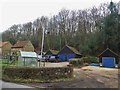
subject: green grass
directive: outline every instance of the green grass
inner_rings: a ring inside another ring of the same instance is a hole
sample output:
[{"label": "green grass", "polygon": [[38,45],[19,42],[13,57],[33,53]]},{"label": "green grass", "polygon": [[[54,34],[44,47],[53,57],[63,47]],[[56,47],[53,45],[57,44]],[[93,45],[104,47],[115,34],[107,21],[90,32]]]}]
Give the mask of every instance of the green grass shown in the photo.
[{"label": "green grass", "polygon": [[2,77],[2,71],[3,71],[5,67],[11,67],[19,65],[18,64],[17,60],[15,63],[15,65],[11,64],[9,64],[7,59],[0,59],[0,80]]},{"label": "green grass", "polygon": [[5,75],[4,75],[2,79],[5,81],[9,82],[20,83],[45,83],[45,82],[49,83],[58,82],[69,81],[76,80],[76,78],[75,77],[67,78],[63,78],[50,80],[48,79],[49,80],[41,79],[42,80],[38,79],[24,79],[20,78],[12,79]]}]

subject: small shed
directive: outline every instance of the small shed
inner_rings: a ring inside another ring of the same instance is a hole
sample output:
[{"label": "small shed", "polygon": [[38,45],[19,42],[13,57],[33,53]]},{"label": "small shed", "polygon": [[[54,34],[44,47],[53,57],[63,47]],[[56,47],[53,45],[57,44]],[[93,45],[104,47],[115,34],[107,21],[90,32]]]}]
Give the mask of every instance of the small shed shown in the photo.
[{"label": "small shed", "polygon": [[81,58],[82,56],[82,55],[79,51],[74,48],[70,46],[67,45],[64,47],[63,48],[58,54],[58,56],[61,60],[61,61],[65,62],[63,61],[69,61],[69,59],[74,58]]},{"label": "small shed", "polygon": [[119,62],[119,55],[112,51],[112,50],[108,48],[102,52],[99,56],[100,63],[101,63],[103,67],[113,68],[116,67],[116,66]]},{"label": "small shed", "polygon": [[57,55],[59,51],[55,50],[49,49],[45,54],[47,60],[49,61],[51,59],[55,59],[53,61],[56,59],[58,59],[58,55]]},{"label": "small shed", "polygon": [[47,56],[57,56],[57,55],[59,51],[50,49],[44,54]]},{"label": "small shed", "polygon": [[38,55],[34,52],[32,52],[20,51],[19,62],[20,60],[20,65],[25,66],[37,66],[37,60],[38,56],[37,58]]}]

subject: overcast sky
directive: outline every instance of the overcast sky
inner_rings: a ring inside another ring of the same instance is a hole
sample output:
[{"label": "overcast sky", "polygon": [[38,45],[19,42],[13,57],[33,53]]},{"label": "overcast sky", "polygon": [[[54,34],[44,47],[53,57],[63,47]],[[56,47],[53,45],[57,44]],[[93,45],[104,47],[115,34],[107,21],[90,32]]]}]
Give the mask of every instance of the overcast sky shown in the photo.
[{"label": "overcast sky", "polygon": [[[110,2],[111,0],[1,0],[0,3],[0,32],[1,32],[7,29],[14,24],[21,24],[31,21],[31,22],[35,20],[37,18],[43,15],[46,16],[50,17],[52,15],[56,14],[63,8],[69,9],[73,10],[73,9],[77,10],[80,9],[84,9],[89,8],[93,6],[98,6],[102,3]],[[119,2],[119,0],[112,0],[114,2]]]}]

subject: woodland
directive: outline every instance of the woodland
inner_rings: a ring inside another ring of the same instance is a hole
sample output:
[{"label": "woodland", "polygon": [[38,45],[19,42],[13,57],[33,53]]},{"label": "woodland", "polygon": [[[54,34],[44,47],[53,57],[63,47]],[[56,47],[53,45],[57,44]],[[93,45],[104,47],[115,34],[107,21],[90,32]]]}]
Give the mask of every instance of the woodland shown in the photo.
[{"label": "woodland", "polygon": [[111,2],[99,4],[101,5],[97,7],[94,6],[90,8],[82,10],[71,10],[64,8],[59,11],[58,14],[50,16],[51,17],[46,16],[42,16],[37,18],[32,22],[28,22],[21,24],[15,24],[10,27],[5,31],[2,34],[2,40],[5,41],[10,41],[13,45],[19,40],[30,40],[36,49],[39,50],[41,49],[43,26],[45,30],[44,50],[45,51],[49,50],[47,49],[52,49],[60,51],[66,44],[75,48],[83,54],[85,55],[98,56],[104,49],[109,48],[116,52],[116,53],[120,54],[120,2],[116,3],[115,3],[111,1]]}]

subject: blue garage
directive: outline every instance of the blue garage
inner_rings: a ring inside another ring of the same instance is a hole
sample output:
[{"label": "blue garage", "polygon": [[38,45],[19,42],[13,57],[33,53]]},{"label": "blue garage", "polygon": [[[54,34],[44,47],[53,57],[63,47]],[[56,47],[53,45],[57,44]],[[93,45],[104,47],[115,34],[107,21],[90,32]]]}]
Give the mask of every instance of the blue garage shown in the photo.
[{"label": "blue garage", "polygon": [[58,56],[61,60],[63,63],[65,60],[65,55],[63,54],[59,54]]},{"label": "blue garage", "polygon": [[76,55],[74,54],[59,54],[58,57],[60,58],[62,62],[67,61],[69,61],[69,59],[74,58],[75,58]]},{"label": "blue garage", "polygon": [[99,56],[100,60],[100,64],[101,63],[103,67],[111,68],[115,68],[116,66],[119,62],[118,60],[119,58],[118,54],[117,54],[110,49],[108,48],[102,52]]},{"label": "blue garage", "polygon": [[82,56],[79,51],[78,51],[74,48],[70,46],[66,45],[68,46],[65,46],[58,54],[59,59],[60,58],[62,62],[69,61],[69,59],[74,58],[81,58]]}]

